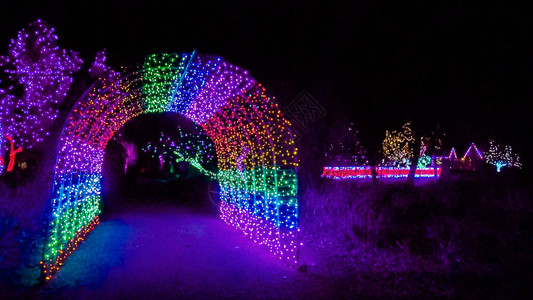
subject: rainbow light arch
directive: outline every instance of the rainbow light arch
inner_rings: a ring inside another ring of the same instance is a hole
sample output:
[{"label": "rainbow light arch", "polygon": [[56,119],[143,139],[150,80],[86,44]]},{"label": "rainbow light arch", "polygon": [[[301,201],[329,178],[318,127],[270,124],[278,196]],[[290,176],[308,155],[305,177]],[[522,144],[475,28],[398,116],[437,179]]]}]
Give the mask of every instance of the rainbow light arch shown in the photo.
[{"label": "rainbow light arch", "polygon": [[193,53],[176,53],[154,54],[146,57],[144,62],[132,68],[123,68],[120,72],[110,71],[100,77],[78,101],[71,112],[61,134],[54,173],[53,189],[49,207],[49,224],[42,264],[43,276],[48,281],[64,262],[99,222],[101,191],[102,167],[106,145],[116,132],[129,120],[141,114],[171,112],[181,114],[201,126],[214,143],[217,155],[218,169],[217,179],[220,185],[220,217],[224,222],[241,230],[258,244],[265,245],[279,258],[292,264],[298,263],[298,236],[297,149],[290,128],[290,122],[284,118],[277,104],[267,95],[264,87],[243,70],[218,57]]}]

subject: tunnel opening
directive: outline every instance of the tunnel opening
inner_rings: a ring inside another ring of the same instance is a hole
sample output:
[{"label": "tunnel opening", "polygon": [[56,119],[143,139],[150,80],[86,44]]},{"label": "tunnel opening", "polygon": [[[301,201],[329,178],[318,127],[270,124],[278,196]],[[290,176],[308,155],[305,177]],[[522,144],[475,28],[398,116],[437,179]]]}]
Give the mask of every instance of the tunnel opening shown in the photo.
[{"label": "tunnel opening", "polygon": [[[115,134],[106,147],[102,172],[102,217],[117,214],[135,207],[141,208],[150,206],[165,207],[178,207],[196,213],[207,214],[211,216],[218,216],[219,204],[219,188],[218,183],[215,179],[205,175],[190,163],[166,152],[174,150],[179,151],[178,146],[194,144],[189,137],[202,137],[202,142],[207,142],[205,149],[211,159],[202,166],[212,172],[217,172],[217,161],[213,143],[202,129],[186,118],[174,113],[164,113],[138,116],[129,121]],[[179,143],[173,147],[168,143]],[[191,149],[192,153],[198,149]]]}]

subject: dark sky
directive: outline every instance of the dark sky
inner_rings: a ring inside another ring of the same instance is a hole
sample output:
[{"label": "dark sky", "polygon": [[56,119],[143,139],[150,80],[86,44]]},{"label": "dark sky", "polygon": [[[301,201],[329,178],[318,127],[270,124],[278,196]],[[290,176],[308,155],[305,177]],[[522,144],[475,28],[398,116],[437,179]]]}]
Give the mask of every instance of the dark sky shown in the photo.
[{"label": "dark sky", "polygon": [[361,131],[381,136],[385,129],[393,129],[409,119],[418,120],[424,125],[441,123],[453,144],[464,149],[469,141],[484,142],[492,136],[518,147],[524,157],[530,142],[530,103],[533,98],[532,87],[533,48],[529,46],[533,27],[529,8],[502,4],[493,4],[486,1],[471,5],[465,1],[347,1],[338,4],[330,1],[273,4],[267,1],[259,2],[204,4],[197,1],[167,1],[173,4],[159,4],[155,1],[125,1],[106,4],[95,1],[71,1],[44,4],[40,1],[12,1],[3,5],[0,14],[0,51],[5,52],[9,41],[19,29],[36,18],[47,20],[59,33],[61,46],[79,51],[87,63],[97,51],[106,47],[112,65],[141,60],[145,54],[160,52],[178,52],[196,50],[204,53],[217,54],[246,69],[286,106],[301,90],[306,90],[324,106],[330,119],[341,113],[357,121]]}]

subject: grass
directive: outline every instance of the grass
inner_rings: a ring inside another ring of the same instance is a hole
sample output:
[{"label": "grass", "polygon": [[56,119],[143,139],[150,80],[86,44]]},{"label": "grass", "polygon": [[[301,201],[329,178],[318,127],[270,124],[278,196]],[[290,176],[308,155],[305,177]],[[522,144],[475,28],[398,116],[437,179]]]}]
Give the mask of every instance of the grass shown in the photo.
[{"label": "grass", "polygon": [[[40,273],[40,262],[46,226],[46,217],[45,213],[52,184],[52,159],[44,159],[45,163],[31,166],[26,169],[4,174],[0,179],[0,281],[7,284],[26,287],[37,285]],[[49,154],[35,151],[31,154],[40,156]]]},{"label": "grass", "polygon": [[[378,278],[403,274],[404,279],[419,276],[426,278],[438,278],[437,283],[426,287],[427,294],[434,296],[454,296],[472,293],[480,297],[487,291],[505,291],[500,296],[513,295],[518,296],[526,290],[528,280],[532,280],[531,268],[533,264],[530,253],[533,249],[533,201],[532,193],[525,180],[511,176],[486,176],[482,178],[469,179],[465,177],[421,186],[410,186],[403,184],[374,185],[370,183],[360,184],[356,182],[321,180],[310,181],[303,191],[301,221],[305,244],[322,249],[327,261],[327,272],[346,278],[359,278],[361,273],[369,273]],[[412,286],[405,284],[401,290],[405,295],[413,296],[411,288],[425,289],[421,286]]]}]

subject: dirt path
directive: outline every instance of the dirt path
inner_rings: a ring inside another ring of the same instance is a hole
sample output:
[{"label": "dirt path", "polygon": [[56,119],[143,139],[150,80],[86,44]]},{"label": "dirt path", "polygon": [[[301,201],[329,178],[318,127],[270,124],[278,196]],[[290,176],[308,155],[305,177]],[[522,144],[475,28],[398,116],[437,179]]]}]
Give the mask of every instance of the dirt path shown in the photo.
[{"label": "dirt path", "polygon": [[215,298],[290,298],[311,296],[318,297],[322,289],[318,280],[313,279],[308,275],[286,267],[278,260],[246,238],[238,231],[227,226],[214,216],[190,213],[174,208],[161,208],[148,211],[141,210],[129,212],[107,218],[93,231],[85,242],[67,261],[59,274],[45,291],[46,298],[74,298],[78,299],[113,298],[159,299],[178,298],[210,299]]}]

